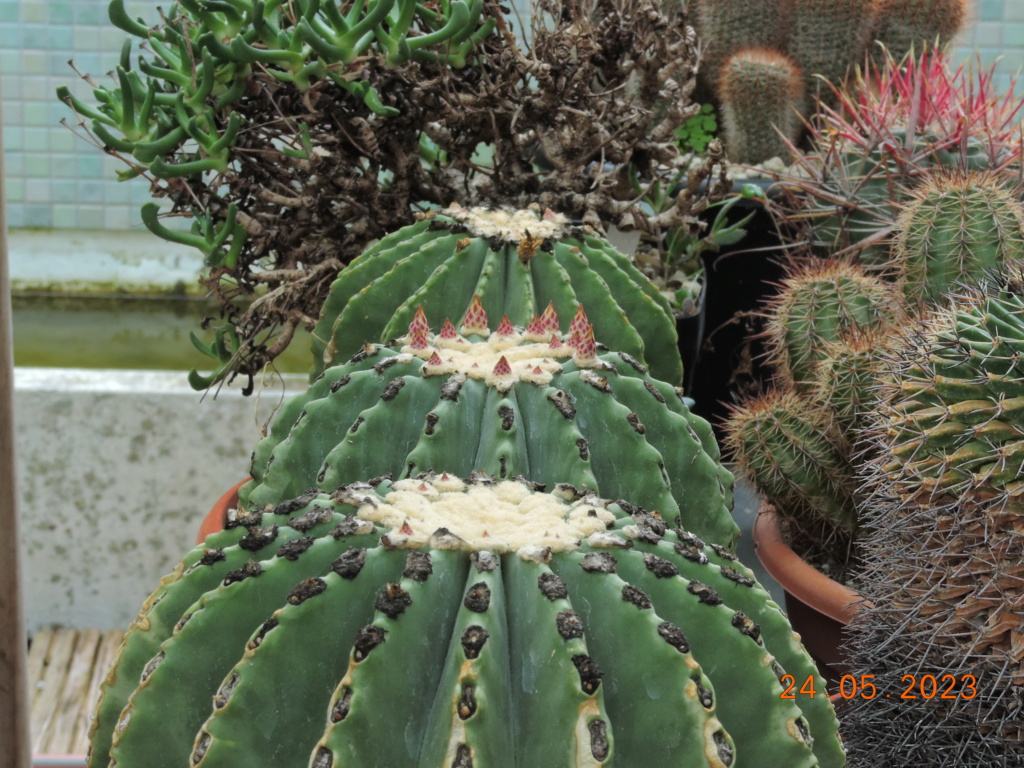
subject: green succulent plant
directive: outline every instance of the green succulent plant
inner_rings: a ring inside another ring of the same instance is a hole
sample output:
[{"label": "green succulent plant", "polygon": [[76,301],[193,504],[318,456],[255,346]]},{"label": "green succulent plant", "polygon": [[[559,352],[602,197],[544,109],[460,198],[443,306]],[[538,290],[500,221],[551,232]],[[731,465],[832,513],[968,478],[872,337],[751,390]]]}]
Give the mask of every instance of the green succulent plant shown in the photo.
[{"label": "green succulent plant", "polygon": [[566,217],[549,211],[482,211],[453,206],[383,238],[340,273],[329,294],[313,336],[313,377],[356,353],[364,342],[383,342],[403,334],[420,306],[432,317],[455,308],[456,317],[469,308],[475,295],[493,312],[506,315],[513,324],[525,327],[533,317],[541,315],[549,304],[561,317],[571,316],[582,303],[592,311],[595,334],[607,345],[649,364],[654,377],[679,384],[683,375],[675,323],[669,303],[630,261],[588,227],[571,226]]},{"label": "green succulent plant", "polygon": [[308,390],[284,403],[252,456],[251,481],[239,493],[242,506],[253,511],[281,502],[312,486],[327,489],[362,478],[389,473],[400,479],[426,471],[446,471],[463,476],[477,469],[504,479],[520,475],[543,484],[567,483],[613,498],[627,498],[684,526],[710,541],[732,547],[739,532],[731,517],[732,477],[718,462],[719,451],[709,424],[689,412],[678,389],[652,378],[636,359],[621,351],[598,354],[591,325],[580,307],[564,335],[552,306],[525,328],[515,328],[505,316],[492,333],[480,300],[475,300],[460,324],[461,335],[447,318],[439,332],[430,333],[425,313],[418,309],[407,334],[391,345],[369,344],[346,363],[329,368]]},{"label": "green succulent plant", "polygon": [[803,73],[788,56],[770,48],[744,48],[729,57],[721,67],[718,83],[724,140],[730,159],[735,162],[757,162],[788,155],[788,144],[795,141],[802,129],[799,109],[804,98]]},{"label": "green succulent plant", "polygon": [[815,379],[817,366],[825,356],[827,344],[841,339],[846,335],[884,327],[894,315],[898,302],[897,294],[890,285],[849,262],[836,260],[811,263],[791,270],[784,279],[780,290],[767,304],[764,334],[779,377],[789,387],[799,391],[809,391]]},{"label": "green succulent plant", "polygon": [[[891,373],[883,382],[873,426],[874,458],[864,473],[870,494],[863,510],[867,534],[861,544],[863,590],[870,606],[850,625],[853,674],[875,674],[880,684],[878,698],[854,703],[844,723],[856,759],[884,763],[898,760],[928,767],[944,765],[952,753],[962,765],[1015,765],[1023,758],[1021,689],[1024,679],[1021,626],[1024,586],[1021,576],[1023,505],[1021,499],[1021,388],[1024,384],[1024,299],[1017,284],[1004,289],[991,285],[957,294],[912,329],[886,357]],[[942,695],[931,695],[929,681],[940,683]],[[913,699],[900,697],[909,682]]]},{"label": "green succulent plant", "polygon": [[263,513],[235,519],[191,553],[144,605],[110,674],[100,707],[102,721],[94,733],[91,765],[148,766],[173,762],[207,768],[274,761],[275,765],[348,766],[599,766],[764,764],[837,768],[845,764],[834,712],[825,695],[784,698],[781,676],[824,684],[787,621],[751,573],[727,553],[635,506],[559,489],[546,493],[529,481],[430,474],[414,478],[354,483],[327,493],[311,493]]},{"label": "green succulent plant", "polygon": [[764,393],[739,399],[725,423],[725,448],[738,470],[789,525],[795,543],[804,554],[823,558],[836,576],[844,577],[856,560],[856,541],[861,528],[858,470],[864,450],[860,433],[873,407],[879,378],[884,372],[883,351],[888,347],[894,327],[906,319],[897,289],[846,260],[792,262],[776,296],[765,304],[765,330],[774,370],[774,384]]},{"label": "green succulent plant", "polygon": [[[75,131],[126,164],[121,180],[142,177],[169,206],[143,205],[142,221],[156,236],[199,249],[206,263],[200,281],[222,308],[195,346],[215,360],[212,373],[190,377],[197,389],[228,383],[240,375],[251,393],[255,378],[289,345],[300,329],[312,330],[337,272],[375,241],[414,221],[415,214],[458,201],[468,206],[527,208],[532,203],[564,213],[597,229],[639,227],[657,241],[668,228],[700,233],[699,211],[729,190],[721,157],[709,144],[706,167],[690,174],[706,180],[717,166],[724,180],[698,190],[655,217],[642,204],[646,187],[666,181],[691,162],[678,152],[676,132],[700,107],[691,101],[698,51],[685,11],[664,8],[655,0],[599,0],[554,16],[538,11],[525,29],[509,6],[477,0],[362,0],[342,4],[317,0],[191,0],[173,4],[149,22],[129,16],[123,0],[111,1],[111,21],[129,35],[111,85],[100,85],[84,74],[91,95],[61,88],[57,96],[75,111]],[[572,51],[569,71],[563,51]],[[167,222],[185,219],[185,229]]]},{"label": "green succulent plant", "polygon": [[893,247],[893,263],[902,273],[904,290],[909,301],[938,301],[957,286],[977,281],[997,273],[1018,271],[1024,263],[1024,209],[1014,194],[1000,178],[991,174],[938,172],[916,187],[896,223],[897,231]]}]

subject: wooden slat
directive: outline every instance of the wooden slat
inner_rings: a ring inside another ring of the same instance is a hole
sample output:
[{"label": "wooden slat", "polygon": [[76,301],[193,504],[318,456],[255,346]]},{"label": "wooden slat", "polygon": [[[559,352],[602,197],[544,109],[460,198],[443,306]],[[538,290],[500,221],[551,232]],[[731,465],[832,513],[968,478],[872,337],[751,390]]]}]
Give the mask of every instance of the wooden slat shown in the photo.
[{"label": "wooden slat", "polygon": [[39,751],[52,754],[68,754],[72,752],[71,745],[76,724],[80,718],[83,709],[87,709],[89,701],[88,689],[102,633],[97,629],[86,629],[77,633],[74,648],[65,674],[63,687]]},{"label": "wooden slat", "polygon": [[27,660],[27,676],[29,687],[29,705],[30,709],[37,695],[37,683],[42,680],[45,667],[45,661],[55,632],[47,627],[37,631],[31,640]]},{"label": "wooden slat", "polygon": [[83,755],[87,752],[93,711],[98,699],[100,686],[118,653],[124,634],[121,630],[101,631],[97,629],[41,629],[31,641],[27,664],[31,691],[32,751],[37,754],[60,754]]},{"label": "wooden slat", "polygon": [[32,734],[32,752],[41,752],[50,723],[56,710],[63,688],[65,675],[72,656],[78,631],[71,629],[57,629],[44,662],[45,667],[41,681],[42,685],[37,685],[37,691],[32,705],[30,717]]},{"label": "wooden slat", "polygon": [[100,692],[100,686],[106,677],[109,667],[113,664],[125,633],[118,629],[104,631],[100,640],[88,686],[88,692],[85,703],[80,713],[80,717],[72,729],[72,739],[69,752],[75,754],[86,754],[89,743],[89,732],[92,722],[92,718]]}]

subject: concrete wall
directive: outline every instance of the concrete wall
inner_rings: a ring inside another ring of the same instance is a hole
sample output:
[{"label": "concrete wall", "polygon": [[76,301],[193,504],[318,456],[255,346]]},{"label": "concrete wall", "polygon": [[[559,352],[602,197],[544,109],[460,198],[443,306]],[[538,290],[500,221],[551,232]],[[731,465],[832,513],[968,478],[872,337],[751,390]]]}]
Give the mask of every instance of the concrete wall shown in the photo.
[{"label": "concrete wall", "polygon": [[[22,368],[15,370],[15,439],[23,541],[26,619],[30,634],[43,625],[110,628],[127,626],[146,596],[193,544],[200,522],[222,493],[247,476],[250,451],[260,436],[258,427],[281,398],[282,386],[266,390],[260,399],[225,390],[214,400],[190,389],[181,373]],[[301,389],[305,378],[289,377],[292,392]]]}]

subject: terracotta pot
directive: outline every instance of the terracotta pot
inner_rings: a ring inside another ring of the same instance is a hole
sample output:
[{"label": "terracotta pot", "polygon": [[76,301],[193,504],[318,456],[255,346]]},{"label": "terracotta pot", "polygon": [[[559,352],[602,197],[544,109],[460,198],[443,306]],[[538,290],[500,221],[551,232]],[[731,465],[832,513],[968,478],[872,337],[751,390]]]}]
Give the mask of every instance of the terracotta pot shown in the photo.
[{"label": "terracotta pot", "polygon": [[197,545],[202,543],[208,535],[224,528],[228,510],[235,507],[238,501],[238,491],[250,478],[246,478],[224,493],[215,503],[204,519],[199,529],[196,542]]},{"label": "terracotta pot", "polygon": [[865,600],[859,593],[831,579],[800,558],[784,541],[774,509],[769,505],[762,505],[753,528],[753,537],[757,556],[765,569],[785,591],[786,610],[792,626],[800,635],[805,646],[818,665],[829,686],[830,691],[837,691],[840,678],[850,671],[842,645],[845,638],[844,630]]}]

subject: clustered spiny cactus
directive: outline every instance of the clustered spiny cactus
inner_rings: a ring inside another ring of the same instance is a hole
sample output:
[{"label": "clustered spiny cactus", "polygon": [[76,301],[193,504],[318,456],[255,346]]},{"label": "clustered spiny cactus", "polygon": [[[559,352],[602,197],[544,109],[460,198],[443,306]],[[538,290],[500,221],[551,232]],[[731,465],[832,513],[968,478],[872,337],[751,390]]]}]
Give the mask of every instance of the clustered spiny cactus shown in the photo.
[{"label": "clustered spiny cactus", "polygon": [[[898,62],[913,50],[951,42],[963,23],[965,0],[934,0],[908,4],[857,0],[763,0],[753,3],[743,0],[699,0],[695,5],[697,28],[708,50],[702,76],[721,105],[727,152],[734,162],[756,163],[780,156],[788,162],[787,141],[795,143],[801,129],[801,115],[806,116],[817,95],[831,96],[821,79],[837,85],[843,82],[849,69],[864,62],[868,56],[893,56]],[[772,123],[782,136],[772,141],[774,130],[765,138],[765,122]],[[751,103],[762,105],[758,110],[748,108]]]},{"label": "clustered spiny cactus", "polygon": [[[1024,422],[1019,403],[1024,395],[1024,301],[1018,285],[1004,290],[975,290],[957,296],[932,314],[887,358],[893,374],[880,390],[879,410],[873,426],[874,458],[865,473],[872,494],[863,509],[867,533],[861,545],[863,592],[873,607],[860,613],[851,625],[853,674],[874,674],[886,687],[876,699],[854,702],[845,723],[856,765],[912,760],[914,765],[942,767],[954,756],[958,765],[1019,765],[1024,757],[1024,633],[1024,543],[1021,475]],[[906,674],[918,681],[931,674],[952,695],[901,699],[895,688]]]}]

